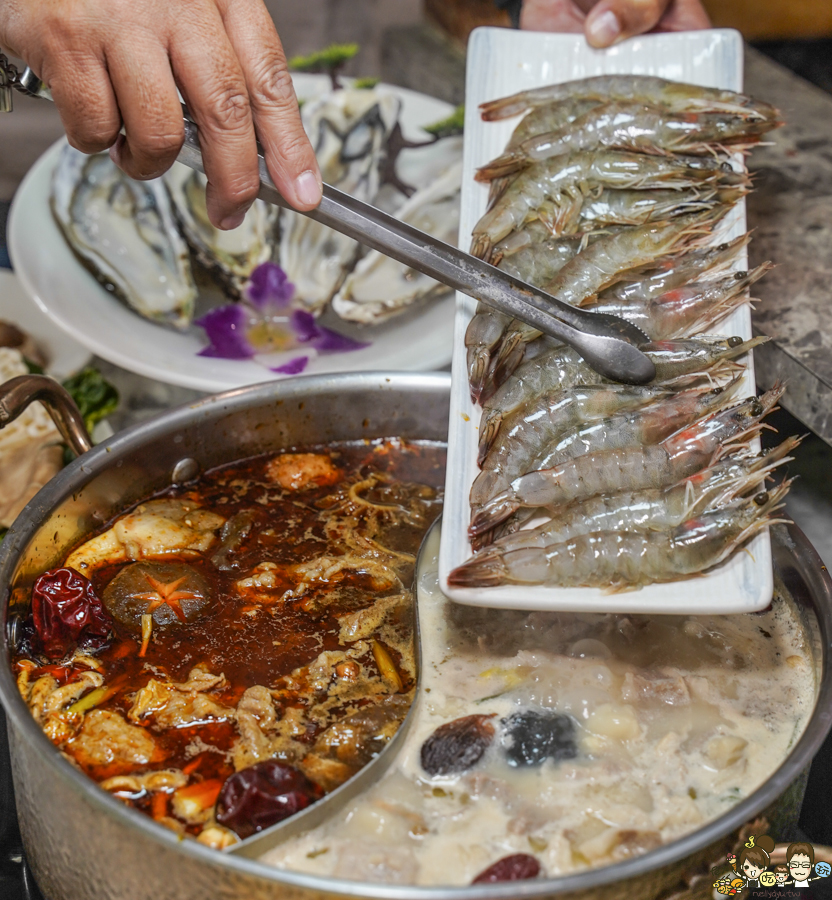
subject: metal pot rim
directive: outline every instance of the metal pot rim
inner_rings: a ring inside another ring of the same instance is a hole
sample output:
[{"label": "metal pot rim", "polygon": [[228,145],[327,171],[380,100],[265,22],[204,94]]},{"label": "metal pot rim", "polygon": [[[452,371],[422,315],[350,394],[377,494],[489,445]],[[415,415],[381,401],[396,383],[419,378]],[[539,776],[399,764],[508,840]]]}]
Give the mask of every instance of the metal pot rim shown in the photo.
[{"label": "metal pot rim", "polygon": [[[42,757],[82,798],[127,827],[140,829],[146,838],[212,866],[220,866],[254,875],[272,882],[312,890],[326,890],[335,896],[378,898],[382,900],[474,900],[478,898],[530,898],[562,894],[625,881],[682,860],[744,825],[779,797],[814,756],[832,726],[832,679],[826,677],[829,665],[824,654],[822,676],[814,710],[805,731],[778,769],[754,792],[718,818],[687,835],[633,859],[562,877],[491,885],[425,887],[358,882],[301,873],[218,852],[191,840],[184,840],[142,814],[125,806],[64,760],[31,716],[19,695],[11,671],[7,641],[0,644],[0,699],[12,723],[40,752]],[[333,389],[360,390],[450,390],[450,375],[443,373],[370,373],[305,377],[283,382],[267,382],[221,393],[173,409],[111,437],[65,468],[36,495],[9,531],[0,547],[0,586],[9,585],[19,555],[54,506],[95,475],[148,441],[213,415],[284,399],[300,399]],[[797,525],[787,525],[795,556],[808,562],[812,591],[832,611],[832,581],[817,553]],[[825,622],[820,619],[825,648],[829,641]],[[7,610],[6,602],[0,610],[4,633]]]}]

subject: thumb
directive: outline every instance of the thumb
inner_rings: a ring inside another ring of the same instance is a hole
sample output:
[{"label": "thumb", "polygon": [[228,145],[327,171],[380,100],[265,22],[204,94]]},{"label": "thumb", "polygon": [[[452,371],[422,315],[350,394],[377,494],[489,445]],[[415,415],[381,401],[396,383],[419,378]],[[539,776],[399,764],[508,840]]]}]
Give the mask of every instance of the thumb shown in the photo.
[{"label": "thumb", "polygon": [[610,46],[629,37],[652,30],[659,22],[669,4],[669,0],[602,0],[592,8],[586,19],[585,32],[588,42],[592,47],[601,48]]}]

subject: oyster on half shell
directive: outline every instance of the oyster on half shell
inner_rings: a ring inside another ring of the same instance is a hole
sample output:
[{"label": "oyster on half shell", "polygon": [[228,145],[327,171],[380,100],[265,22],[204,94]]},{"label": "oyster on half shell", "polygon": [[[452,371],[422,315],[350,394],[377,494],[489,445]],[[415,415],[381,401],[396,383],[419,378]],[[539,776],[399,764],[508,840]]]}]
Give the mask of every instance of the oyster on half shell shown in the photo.
[{"label": "oyster on half shell", "polygon": [[[370,251],[358,263],[332,301],[333,310],[343,319],[368,324],[382,322],[402,312],[417,301],[430,299],[451,290],[433,279],[376,251]],[[397,218],[448,243],[456,245],[459,227],[462,162],[460,157],[453,163],[434,181],[412,195],[395,214]]]},{"label": "oyster on half shell", "polygon": [[179,163],[175,163],[163,178],[171,196],[175,216],[185,238],[201,264],[214,273],[231,294],[238,295],[255,267],[272,259],[277,243],[277,225],[279,208],[256,199],[239,227],[230,231],[223,231],[214,227],[208,219],[205,191],[207,180],[204,175]]},{"label": "oyster on half shell", "polygon": [[[401,101],[392,94],[372,89],[341,89],[305,103],[301,112],[304,126],[315,150],[324,181],[364,201],[372,203],[379,189],[379,165],[386,146],[386,140],[398,117]],[[360,253],[360,244],[297,213],[288,210],[281,219],[280,264],[295,287],[298,300],[310,310],[318,311],[329,301]]]},{"label": "oyster on half shell", "polygon": [[161,179],[141,182],[130,179],[111,160],[107,154],[86,155],[68,146],[63,150],[52,177],[51,205],[54,215],[72,249],[105,287],[117,295],[139,314],[153,321],[185,329],[191,322],[197,290],[193,278],[187,244],[178,231],[167,191]]}]

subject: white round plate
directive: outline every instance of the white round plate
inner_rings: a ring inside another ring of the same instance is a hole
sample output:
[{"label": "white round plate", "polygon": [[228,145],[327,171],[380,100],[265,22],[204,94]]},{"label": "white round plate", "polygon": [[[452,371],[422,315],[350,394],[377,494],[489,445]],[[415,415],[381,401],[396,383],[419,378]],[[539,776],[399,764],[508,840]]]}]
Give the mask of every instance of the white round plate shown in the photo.
[{"label": "white round plate", "polygon": [[[182,334],[139,317],[104,289],[71,251],[52,215],[49,203],[51,175],[64,141],[52,146],[33,166],[18,190],[11,209],[8,228],[8,244],[14,270],[27,293],[56,325],[92,352],[117,365],[150,378],[206,392],[215,392],[282,377],[255,361],[224,360],[197,356],[208,340],[197,326]],[[373,370],[427,370],[445,367],[452,358],[454,303],[452,294],[443,299],[378,326],[340,329],[371,343],[360,350],[311,357],[303,374]],[[400,88],[388,87],[402,99],[401,125],[406,136],[416,140],[426,136],[418,128],[448,116],[453,108],[440,100]],[[295,76],[298,97],[308,98],[328,89],[328,76]],[[420,153],[434,156],[435,148],[403,151],[400,172],[404,179]],[[269,357],[269,365],[277,366],[304,353],[301,349]]]}]

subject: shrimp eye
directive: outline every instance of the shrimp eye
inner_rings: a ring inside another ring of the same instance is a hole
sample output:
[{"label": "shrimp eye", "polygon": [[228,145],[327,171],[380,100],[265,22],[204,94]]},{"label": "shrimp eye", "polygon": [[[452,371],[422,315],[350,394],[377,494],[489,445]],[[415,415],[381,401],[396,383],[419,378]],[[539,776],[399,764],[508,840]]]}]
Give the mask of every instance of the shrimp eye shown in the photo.
[{"label": "shrimp eye", "polygon": [[736,281],[741,281],[747,277],[748,277],[748,271],[738,271],[734,273],[734,277]]},{"label": "shrimp eye", "polygon": [[742,337],[738,336],[733,336],[728,338],[726,342],[728,347],[732,348],[738,346],[743,343]]},{"label": "shrimp eye", "polygon": [[733,168],[729,162],[723,162],[720,166],[721,171],[725,172],[729,172],[733,173]]},{"label": "shrimp eye", "polygon": [[768,492],[763,491],[754,496],[753,501],[755,504],[762,507],[769,501],[769,496]]},{"label": "shrimp eye", "polygon": [[727,242],[725,242],[721,244],[716,247],[717,252],[723,252],[728,249],[729,245]]},{"label": "shrimp eye", "polygon": [[762,404],[757,398],[751,403],[750,409],[751,415],[755,417],[759,417],[763,415],[764,411]]}]

